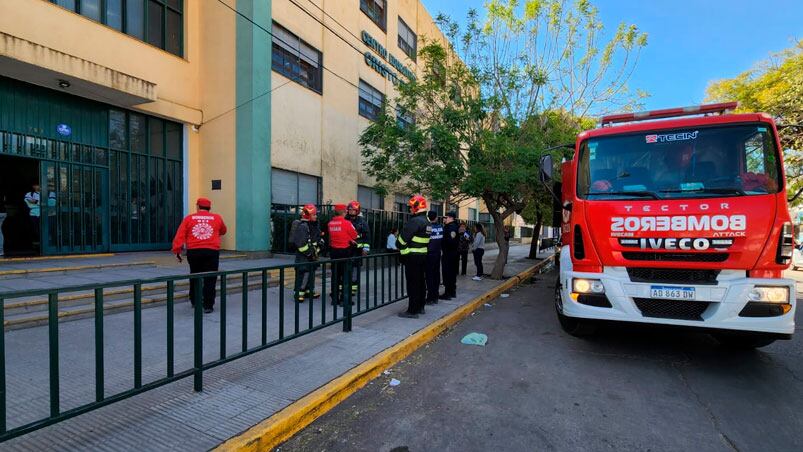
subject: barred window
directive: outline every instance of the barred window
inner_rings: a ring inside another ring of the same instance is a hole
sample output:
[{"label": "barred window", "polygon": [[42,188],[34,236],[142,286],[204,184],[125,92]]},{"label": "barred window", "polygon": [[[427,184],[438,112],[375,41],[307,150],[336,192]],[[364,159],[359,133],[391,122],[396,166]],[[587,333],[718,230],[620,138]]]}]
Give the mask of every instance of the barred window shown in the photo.
[{"label": "barred window", "polygon": [[322,53],[305,42],[274,21],[272,29],[273,40],[272,47],[272,69],[290,79],[318,93],[322,93]]},{"label": "barred window", "polygon": [[413,30],[399,17],[398,20],[398,46],[404,53],[414,61],[416,61],[417,51],[417,36]]},{"label": "barred window", "polygon": [[375,120],[379,117],[385,98],[384,94],[367,83],[360,79],[359,84],[359,115],[371,120]]},{"label": "barred window", "polygon": [[397,123],[400,128],[405,129],[415,124],[415,119],[413,115],[408,111],[402,107],[397,105],[396,110],[397,119]]},{"label": "barred window", "polygon": [[378,26],[384,31],[386,30],[386,4],[385,0],[360,0],[360,9]]},{"label": "barred window", "polygon": [[53,3],[141,40],[179,56],[183,56],[184,34],[183,8],[184,0],[49,0]]}]

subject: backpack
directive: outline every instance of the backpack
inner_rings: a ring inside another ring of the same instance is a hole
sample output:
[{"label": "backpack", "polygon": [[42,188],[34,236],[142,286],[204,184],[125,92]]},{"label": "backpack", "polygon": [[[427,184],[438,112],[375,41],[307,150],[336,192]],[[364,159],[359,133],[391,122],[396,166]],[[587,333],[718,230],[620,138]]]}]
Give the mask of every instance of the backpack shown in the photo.
[{"label": "backpack", "polygon": [[290,229],[288,237],[288,247],[289,251],[296,251],[296,246],[294,240],[295,233],[301,221],[300,219],[295,219],[292,223]]}]

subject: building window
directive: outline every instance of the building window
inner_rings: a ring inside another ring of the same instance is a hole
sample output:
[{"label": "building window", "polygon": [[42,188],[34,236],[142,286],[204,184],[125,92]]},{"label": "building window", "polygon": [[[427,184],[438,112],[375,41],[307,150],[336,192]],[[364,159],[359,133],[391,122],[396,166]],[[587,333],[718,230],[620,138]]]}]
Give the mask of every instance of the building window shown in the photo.
[{"label": "building window", "polygon": [[402,212],[404,213],[409,212],[409,202],[410,196],[408,195],[396,194],[394,201],[394,211],[398,212]]},{"label": "building window", "polygon": [[430,205],[429,211],[435,211],[440,218],[444,215],[444,206],[442,202],[432,202]]},{"label": "building window", "polygon": [[479,213],[478,221],[484,223],[489,223],[491,222],[491,218],[490,213],[484,212],[486,213]]},{"label": "building window", "polygon": [[322,93],[322,53],[317,50],[283,27],[274,22],[272,29],[273,38],[272,45],[272,69],[290,79],[318,93]]},{"label": "building window", "polygon": [[91,19],[104,24],[176,55],[183,56],[183,6],[184,0],[49,0],[53,3]]},{"label": "building window", "polygon": [[386,0],[360,0],[360,9],[380,28],[384,31],[386,31]]},{"label": "building window", "polygon": [[183,218],[183,146],[181,134],[169,137],[164,131],[182,131],[182,125],[157,118],[120,110],[111,109],[109,113],[109,140],[110,230],[112,248],[119,250],[149,249],[155,246],[164,247],[168,243]]},{"label": "building window", "polygon": [[272,168],[271,174],[272,198],[273,205],[294,206],[309,204],[319,205],[321,198],[321,179],[318,177],[276,168]]},{"label": "building window", "polygon": [[379,117],[385,98],[384,94],[367,83],[360,79],[359,84],[359,104],[358,106],[360,115],[371,120],[375,120]]},{"label": "building window", "polygon": [[410,127],[415,124],[415,119],[413,115],[408,111],[407,111],[402,107],[397,105],[396,109],[397,123],[398,126],[403,129],[406,129]]},{"label": "building window", "polygon": [[406,55],[414,61],[416,61],[417,55],[417,36],[413,30],[399,17],[398,22],[398,46]]},{"label": "building window", "polygon": [[360,185],[358,187],[358,201],[363,209],[369,209],[380,210],[384,209],[384,197],[381,196],[372,188]]},{"label": "building window", "polygon": [[478,221],[477,209],[475,208],[468,208],[468,220],[471,221]]}]

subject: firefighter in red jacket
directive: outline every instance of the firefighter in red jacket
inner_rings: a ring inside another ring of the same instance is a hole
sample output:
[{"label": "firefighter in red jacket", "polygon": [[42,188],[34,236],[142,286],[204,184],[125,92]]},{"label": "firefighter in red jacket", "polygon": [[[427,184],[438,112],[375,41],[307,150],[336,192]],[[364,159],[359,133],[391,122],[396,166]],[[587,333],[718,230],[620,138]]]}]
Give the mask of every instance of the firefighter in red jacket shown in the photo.
[{"label": "firefighter in red jacket", "polygon": [[[356,245],[358,234],[352,223],[344,217],[346,210],[346,205],[342,204],[337,204],[334,208],[334,216],[327,225],[329,234],[330,256],[333,260],[349,258],[353,256],[353,249]],[[332,265],[332,278],[331,283],[332,305],[343,305],[344,279],[347,262],[339,262]]]},{"label": "firefighter in red jacket", "polygon": [[[197,212],[184,218],[174,238],[172,250],[179,262],[182,262],[181,252],[184,246],[191,273],[218,272],[221,237],[226,234],[227,228],[221,216],[211,212],[211,200],[200,197],[197,201]],[[217,276],[204,278],[203,285],[203,304],[205,313],[212,313],[215,301]],[[190,284],[190,300],[194,307],[194,284]]]}]

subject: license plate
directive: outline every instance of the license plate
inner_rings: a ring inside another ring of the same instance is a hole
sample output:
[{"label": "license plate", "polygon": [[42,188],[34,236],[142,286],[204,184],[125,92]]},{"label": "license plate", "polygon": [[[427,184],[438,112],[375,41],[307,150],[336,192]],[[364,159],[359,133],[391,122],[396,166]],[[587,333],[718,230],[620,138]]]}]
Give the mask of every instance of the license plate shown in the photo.
[{"label": "license plate", "polygon": [[696,300],[696,289],[692,287],[664,286],[651,286],[650,293],[651,298],[679,300]]}]

